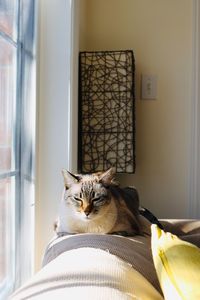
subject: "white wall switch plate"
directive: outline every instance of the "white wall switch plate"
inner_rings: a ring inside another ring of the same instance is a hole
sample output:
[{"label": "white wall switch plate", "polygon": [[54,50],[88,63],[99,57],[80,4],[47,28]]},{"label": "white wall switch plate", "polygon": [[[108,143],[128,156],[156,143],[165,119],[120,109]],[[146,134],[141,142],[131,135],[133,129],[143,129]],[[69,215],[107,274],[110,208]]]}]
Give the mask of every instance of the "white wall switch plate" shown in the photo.
[{"label": "white wall switch plate", "polygon": [[142,75],[141,93],[141,98],[144,99],[156,99],[157,97],[157,76],[155,75]]}]

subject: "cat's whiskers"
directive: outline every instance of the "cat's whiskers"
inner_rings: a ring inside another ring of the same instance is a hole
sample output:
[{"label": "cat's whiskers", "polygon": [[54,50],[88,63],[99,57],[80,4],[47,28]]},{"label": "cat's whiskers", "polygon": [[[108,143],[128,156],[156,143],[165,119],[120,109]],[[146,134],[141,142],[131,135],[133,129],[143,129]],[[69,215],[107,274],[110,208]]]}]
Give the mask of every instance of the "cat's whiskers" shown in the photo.
[{"label": "cat's whiskers", "polygon": [[65,182],[65,189],[62,198],[57,228],[56,227],[57,232],[82,233],[109,233],[117,231],[127,231],[131,232],[133,224],[136,224],[136,218],[128,208],[123,198],[123,194],[120,190],[113,182],[113,172],[110,168],[107,172],[85,175],[80,174],[76,175],[63,171],[63,174]]}]

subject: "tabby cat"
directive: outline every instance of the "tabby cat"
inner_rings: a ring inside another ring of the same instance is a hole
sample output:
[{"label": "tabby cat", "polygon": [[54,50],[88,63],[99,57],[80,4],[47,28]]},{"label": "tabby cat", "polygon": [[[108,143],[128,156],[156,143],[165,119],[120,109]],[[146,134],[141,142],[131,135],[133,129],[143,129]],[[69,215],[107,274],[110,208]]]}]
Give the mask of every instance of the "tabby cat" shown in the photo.
[{"label": "tabby cat", "polygon": [[132,235],[144,233],[149,234],[149,222],[139,214],[139,202],[137,192],[135,190],[135,197],[131,196],[129,189],[121,189],[114,180],[114,171],[112,167],[108,171],[84,175],[81,174],[75,175],[65,170],[62,171],[65,185],[61,201],[58,220],[55,225],[55,229],[58,234],[63,232],[72,233],[126,233],[126,235]]}]

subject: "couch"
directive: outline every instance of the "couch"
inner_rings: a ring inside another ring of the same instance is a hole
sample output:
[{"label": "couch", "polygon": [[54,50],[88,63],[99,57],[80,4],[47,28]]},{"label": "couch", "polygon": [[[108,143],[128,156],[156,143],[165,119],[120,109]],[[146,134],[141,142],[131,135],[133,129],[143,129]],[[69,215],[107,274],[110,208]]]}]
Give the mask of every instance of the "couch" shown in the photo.
[{"label": "couch", "polygon": [[[51,240],[46,249],[41,270],[28,282],[14,293],[10,298],[11,300],[27,299],[31,299],[35,300],[40,299],[96,299],[94,300],[107,299],[125,300],[134,299],[164,299],[156,273],[152,258],[151,247],[151,237],[147,235],[143,236],[124,237],[119,235],[99,234],[78,234],[74,235],[60,234]],[[175,234],[181,238],[200,247],[200,220],[167,220],[160,220],[164,230]]]}]

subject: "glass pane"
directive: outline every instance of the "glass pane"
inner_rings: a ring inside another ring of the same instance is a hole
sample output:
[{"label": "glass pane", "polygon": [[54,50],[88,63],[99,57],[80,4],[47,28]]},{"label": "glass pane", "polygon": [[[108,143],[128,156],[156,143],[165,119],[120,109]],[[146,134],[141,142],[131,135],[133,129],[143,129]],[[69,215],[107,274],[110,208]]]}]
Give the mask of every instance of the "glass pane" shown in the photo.
[{"label": "glass pane", "polygon": [[15,124],[15,115],[16,93],[16,49],[10,44],[2,38],[0,38],[0,172],[2,173],[6,171],[10,170],[14,168],[14,157],[13,152],[15,132],[14,126]]},{"label": "glass pane", "polygon": [[15,40],[17,39],[17,16],[17,11],[18,1],[16,0],[0,0],[0,31],[2,31],[7,34],[12,38]]},{"label": "glass pane", "polygon": [[13,178],[7,178],[0,181],[0,284],[7,281],[12,278],[13,270],[14,246],[14,222],[15,200],[14,193],[15,187],[14,183],[15,179]]}]

